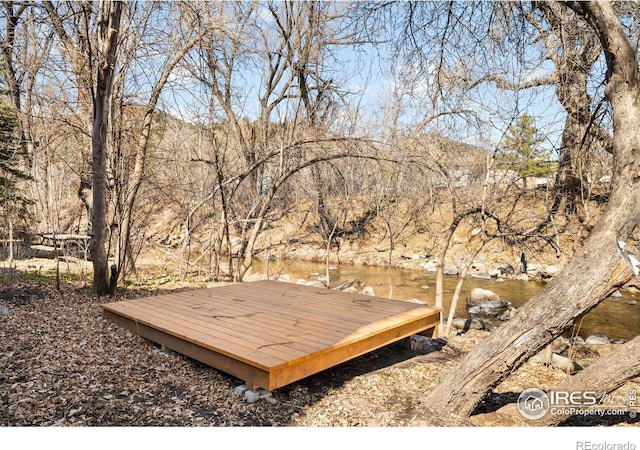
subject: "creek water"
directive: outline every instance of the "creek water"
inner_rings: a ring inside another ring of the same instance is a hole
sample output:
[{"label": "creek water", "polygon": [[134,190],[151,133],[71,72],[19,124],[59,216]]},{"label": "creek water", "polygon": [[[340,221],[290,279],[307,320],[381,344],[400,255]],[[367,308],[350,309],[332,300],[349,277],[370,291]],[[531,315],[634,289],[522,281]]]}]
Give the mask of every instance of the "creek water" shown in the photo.
[{"label": "creek water", "polygon": [[[431,304],[435,304],[435,273],[417,269],[387,268],[383,267],[359,265],[335,265],[329,272],[331,286],[335,287],[341,283],[357,278],[367,285],[373,287],[377,296],[398,299],[416,298]],[[583,317],[566,335],[578,335],[584,338],[594,334],[603,334],[612,339],[622,339],[629,340],[640,334],[640,294],[624,290],[621,297],[608,298]],[[468,317],[465,301],[471,289],[477,287],[493,291],[516,308],[520,307],[544,287],[544,282],[510,280],[499,282],[495,279],[487,280],[469,277],[465,281],[454,317]],[[266,274],[272,277],[278,274],[288,274],[294,283],[299,279],[314,280],[317,276],[325,274],[325,264],[316,262],[288,260],[269,263],[254,261],[253,272]],[[458,276],[444,276],[444,317],[448,315],[451,302],[451,297],[458,280]],[[638,304],[628,304],[634,301]]]}]

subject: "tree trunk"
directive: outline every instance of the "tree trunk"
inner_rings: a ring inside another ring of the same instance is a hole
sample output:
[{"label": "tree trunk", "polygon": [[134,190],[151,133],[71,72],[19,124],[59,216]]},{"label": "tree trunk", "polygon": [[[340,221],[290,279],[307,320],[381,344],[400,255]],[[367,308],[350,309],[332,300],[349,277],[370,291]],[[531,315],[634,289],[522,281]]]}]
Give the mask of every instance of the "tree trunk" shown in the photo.
[{"label": "tree trunk", "polygon": [[14,252],[13,231],[13,226],[12,221],[9,217],[8,223],[9,231],[9,238],[8,236],[9,242],[9,252],[8,257],[9,267],[11,268],[14,262]]},{"label": "tree trunk", "polygon": [[[619,388],[627,381],[640,375],[640,359],[638,355],[640,351],[640,336],[637,337],[588,367],[559,385],[557,389],[568,392],[585,391],[593,391],[598,398]],[[549,426],[558,425],[570,417],[557,414],[547,414],[544,418],[537,422],[536,425]],[[620,406],[631,406],[629,405],[615,404],[611,407]]]},{"label": "tree trunk", "polygon": [[174,69],[187,53],[193,48],[201,37],[197,36],[189,41],[183,48],[179,49],[161,73],[159,79],[153,87],[137,142],[135,160],[128,191],[126,195],[120,232],[120,241],[117,270],[118,278],[129,270],[135,272],[131,239],[132,216],[135,206],[139,189],[143,182],[146,168],[146,160],[153,118],[162,91]]},{"label": "tree trunk", "polygon": [[578,203],[583,193],[583,180],[585,176],[582,168],[587,159],[590,143],[586,135],[603,135],[599,123],[593,123],[590,108],[592,100],[587,91],[588,77],[602,52],[596,34],[583,27],[576,26],[574,16],[568,14],[565,8],[554,2],[539,2],[535,5],[544,15],[549,24],[551,33],[544,37],[549,54],[555,65],[557,97],[567,114],[563,131],[557,172],[554,185],[554,199],[553,215],[559,209],[560,203],[564,200],[564,212],[568,215],[576,215]]},{"label": "tree trunk", "polygon": [[[441,243],[437,258],[436,279],[435,307],[443,308],[444,290],[444,271],[446,255],[455,232],[461,221],[468,216],[482,211],[482,208],[474,208],[458,214],[454,216],[452,222],[446,230]],[[439,336],[444,335],[444,327],[442,323],[440,323],[437,331]],[[451,316],[449,320],[453,319]]]},{"label": "tree trunk", "polygon": [[100,296],[109,294],[108,255],[105,248],[109,235],[107,231],[107,203],[106,198],[107,190],[106,143],[107,139],[109,107],[111,96],[120,20],[123,3],[104,1],[100,4],[99,21],[99,36],[101,53],[98,62],[96,88],[96,92],[94,96],[94,117],[92,135],[92,189],[93,193],[92,228],[92,234],[89,246],[94,270],[93,286],[95,294]]},{"label": "tree trunk", "polygon": [[587,240],[581,252],[574,257],[563,271],[538,294],[523,306],[514,318],[494,332],[463,359],[457,369],[451,371],[424,400],[426,406],[435,410],[470,415],[488,392],[585,314],[620,287],[633,278],[634,270],[617,243],[625,241],[640,221],[640,157],[640,114],[637,59],[634,51],[609,2],[578,2],[569,4],[592,25],[598,34],[606,54],[609,76],[606,95],[612,106],[614,130],[613,152],[614,156],[614,176],[610,201],[605,212]]},{"label": "tree trunk", "polygon": [[261,231],[265,215],[267,213],[269,205],[274,195],[270,194],[268,198],[263,199],[261,209],[257,215],[244,251],[244,254],[242,258],[242,263],[238,269],[237,274],[237,281],[242,282],[244,277],[251,266],[253,261],[253,257],[254,249],[257,238]]}]

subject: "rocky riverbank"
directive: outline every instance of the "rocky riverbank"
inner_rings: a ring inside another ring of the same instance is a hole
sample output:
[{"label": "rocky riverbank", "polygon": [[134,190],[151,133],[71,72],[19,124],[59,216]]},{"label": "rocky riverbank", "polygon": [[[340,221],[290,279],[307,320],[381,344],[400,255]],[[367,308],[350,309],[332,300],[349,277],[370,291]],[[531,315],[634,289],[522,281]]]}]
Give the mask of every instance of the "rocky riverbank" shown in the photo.
[{"label": "rocky riverbank", "polygon": [[[517,310],[509,302],[502,299],[495,293],[487,289],[475,288],[470,291],[469,297],[465,301],[467,308],[468,317],[453,317],[451,326],[457,336],[463,336],[471,330],[490,332],[502,323],[511,319],[517,314]],[[584,338],[580,336],[559,337],[547,348],[534,357],[533,361],[548,365],[572,374],[580,370],[591,362],[589,358],[594,355],[593,346],[607,346],[624,344],[626,340],[611,338],[603,334],[595,334]],[[375,295],[374,288],[357,279],[353,279],[342,283],[335,287],[336,290],[367,295]],[[427,339],[421,336],[414,336],[410,341],[410,345],[413,350],[428,353],[442,347],[444,341]],[[307,278],[298,280],[297,283],[309,286],[326,287],[326,277],[322,275],[311,275]],[[407,299],[412,302],[425,303],[418,299]],[[443,319],[446,324],[449,320],[446,315]],[[286,281],[290,281],[290,277],[282,276]]]}]

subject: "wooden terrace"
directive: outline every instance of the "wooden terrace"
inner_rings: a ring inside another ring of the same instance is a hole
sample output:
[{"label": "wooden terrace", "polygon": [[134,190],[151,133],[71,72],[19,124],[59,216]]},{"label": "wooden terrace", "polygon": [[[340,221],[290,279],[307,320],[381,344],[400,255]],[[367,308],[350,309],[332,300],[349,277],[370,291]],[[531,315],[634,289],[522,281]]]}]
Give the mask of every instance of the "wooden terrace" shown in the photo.
[{"label": "wooden terrace", "polygon": [[249,389],[261,388],[273,390],[414,334],[432,335],[440,320],[440,309],[426,305],[282,282],[266,280],[102,304],[103,315],[136,334],[243,380]]}]

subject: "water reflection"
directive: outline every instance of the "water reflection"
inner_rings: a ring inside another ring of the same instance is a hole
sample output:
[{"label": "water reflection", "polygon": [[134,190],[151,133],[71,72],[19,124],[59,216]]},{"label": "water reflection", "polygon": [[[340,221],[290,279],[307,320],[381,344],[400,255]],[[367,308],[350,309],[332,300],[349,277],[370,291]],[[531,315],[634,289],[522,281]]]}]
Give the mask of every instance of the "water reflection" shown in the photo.
[{"label": "water reflection", "polygon": [[[378,296],[400,299],[418,298],[432,305],[435,301],[435,274],[425,271],[394,268],[390,271],[384,267],[349,265],[340,265],[329,272],[331,285],[336,286],[343,282],[356,278],[373,287]],[[586,338],[590,335],[600,333],[615,339],[631,339],[640,333],[640,295],[623,291],[623,297],[607,299],[586,315],[572,333]],[[455,316],[466,317],[465,299],[472,288],[477,287],[492,290],[502,298],[511,302],[515,307],[519,307],[544,287],[544,283],[529,281],[506,280],[499,282],[468,277],[465,282]],[[254,272],[267,273],[271,276],[278,274],[289,274],[293,282],[313,274],[325,274],[325,264],[305,261],[277,261],[267,264],[261,262],[254,265]],[[449,310],[452,294],[458,280],[457,276],[445,276],[444,285],[445,293],[444,306],[446,315]],[[632,299],[639,302],[634,305],[627,304]]]}]

